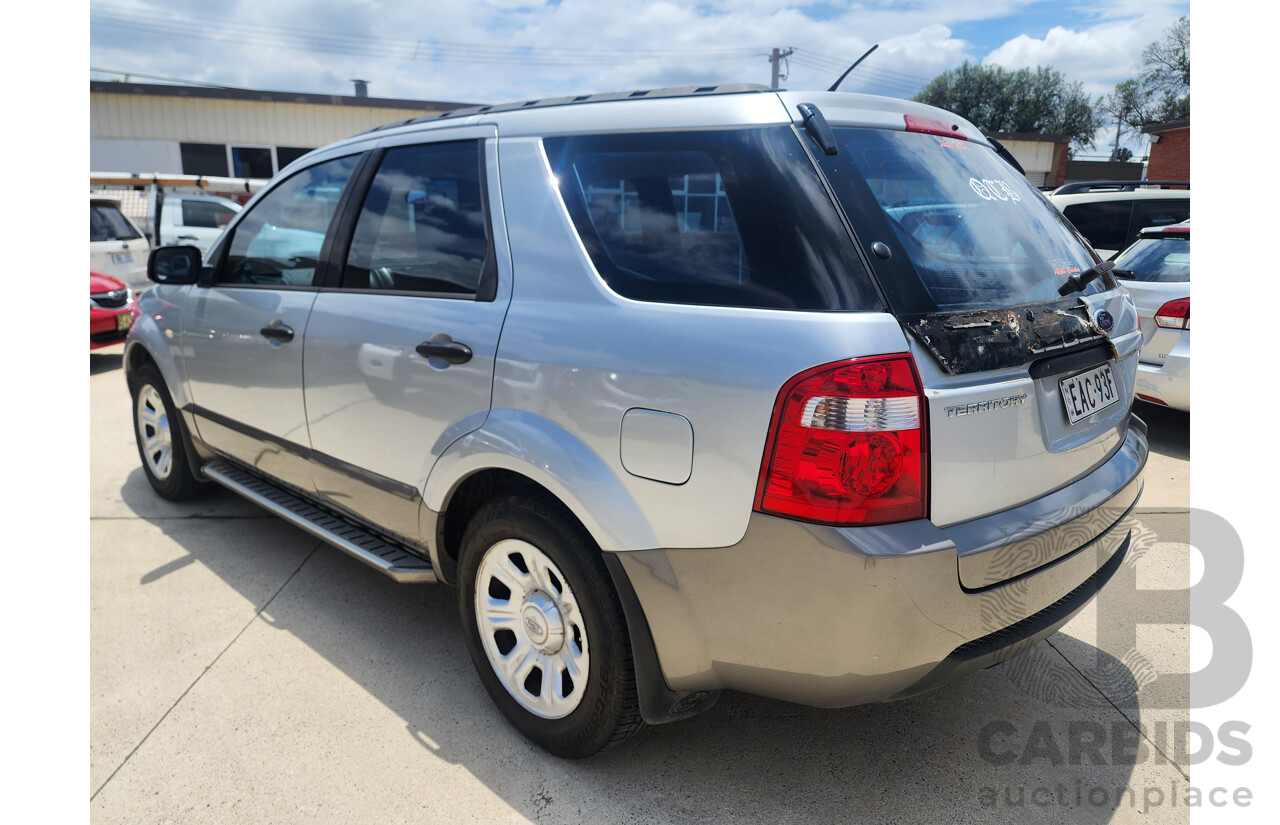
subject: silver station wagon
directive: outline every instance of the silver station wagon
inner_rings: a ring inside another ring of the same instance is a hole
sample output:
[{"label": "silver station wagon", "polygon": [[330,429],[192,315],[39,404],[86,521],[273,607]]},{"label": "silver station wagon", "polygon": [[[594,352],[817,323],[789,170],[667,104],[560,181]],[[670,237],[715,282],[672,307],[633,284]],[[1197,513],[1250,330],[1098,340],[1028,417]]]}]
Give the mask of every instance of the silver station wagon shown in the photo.
[{"label": "silver station wagon", "polygon": [[1085,241],[1025,179],[1008,152],[955,115],[915,103],[869,96],[717,86],[596,95],[466,109],[389,125],[316,151],[290,165],[237,216],[204,259],[194,247],[157,248],[125,357],[140,456],[149,482],[162,497],[184,500],[216,482],[403,582],[454,585],[478,678],[511,724],[545,750],[584,758],[645,728],[699,713],[726,688],[828,708],[907,697],[1007,659],[1057,630],[1103,586],[1125,558],[1147,453],[1144,424],[1131,414],[1140,337],[1134,304]]}]

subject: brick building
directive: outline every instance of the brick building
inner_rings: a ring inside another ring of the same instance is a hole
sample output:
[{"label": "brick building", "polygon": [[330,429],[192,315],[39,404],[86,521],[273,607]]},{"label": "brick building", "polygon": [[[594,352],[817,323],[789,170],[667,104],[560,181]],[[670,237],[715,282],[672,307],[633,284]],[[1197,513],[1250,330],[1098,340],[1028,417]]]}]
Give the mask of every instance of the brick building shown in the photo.
[{"label": "brick building", "polygon": [[1150,124],[1142,128],[1142,132],[1151,136],[1150,152],[1146,177],[1150,180],[1167,180],[1190,181],[1190,119],[1183,119],[1174,121]]}]

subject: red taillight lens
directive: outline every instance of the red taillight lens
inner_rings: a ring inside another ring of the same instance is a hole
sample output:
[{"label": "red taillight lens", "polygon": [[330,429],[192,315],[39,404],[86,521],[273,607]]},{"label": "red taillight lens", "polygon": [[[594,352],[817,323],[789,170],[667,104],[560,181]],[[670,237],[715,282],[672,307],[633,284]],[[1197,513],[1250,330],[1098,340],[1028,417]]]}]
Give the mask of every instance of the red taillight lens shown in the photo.
[{"label": "red taillight lens", "polygon": [[1165,328],[1189,330],[1190,302],[1189,297],[1166,302],[1155,314],[1155,322],[1160,327]]},{"label": "red taillight lens", "polygon": [[776,402],[756,497],[757,511],[837,525],[878,524],[926,517],[927,471],[925,411],[920,383],[912,359],[906,355],[863,359],[818,367],[795,376],[784,387]]}]

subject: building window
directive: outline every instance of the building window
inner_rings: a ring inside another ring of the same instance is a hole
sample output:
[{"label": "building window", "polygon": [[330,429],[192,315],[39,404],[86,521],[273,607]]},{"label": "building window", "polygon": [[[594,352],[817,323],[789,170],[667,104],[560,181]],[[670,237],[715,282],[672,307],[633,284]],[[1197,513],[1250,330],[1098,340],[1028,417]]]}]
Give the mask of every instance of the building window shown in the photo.
[{"label": "building window", "polygon": [[191,143],[180,143],[180,150],[183,174],[225,177],[229,175],[226,150],[225,144]]},{"label": "building window", "polygon": [[275,170],[273,165],[272,152],[269,147],[251,147],[231,146],[231,153],[234,176],[244,178],[257,178],[270,179],[274,174]]},{"label": "building window", "polygon": [[285,168],[286,166],[314,149],[310,148],[286,147],[282,146],[276,149],[277,160],[279,169]]}]

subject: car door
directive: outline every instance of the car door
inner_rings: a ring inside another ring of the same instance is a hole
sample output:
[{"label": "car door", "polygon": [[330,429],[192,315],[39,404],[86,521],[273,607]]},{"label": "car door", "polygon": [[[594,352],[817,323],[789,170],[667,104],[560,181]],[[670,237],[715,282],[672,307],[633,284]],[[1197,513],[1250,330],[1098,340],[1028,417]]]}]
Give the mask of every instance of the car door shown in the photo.
[{"label": "car door", "polygon": [[325,269],[326,240],[340,208],[340,199],[361,155],[353,154],[328,160],[295,173],[269,190],[236,222],[214,256],[212,284],[194,288],[186,304],[181,329],[187,383],[200,438],[210,446],[265,473],[310,490],[309,444],[302,388],[303,333]]},{"label": "car door", "polygon": [[323,289],[316,299],[307,329],[303,373],[316,491],[329,504],[396,534],[420,541],[418,523],[421,493],[435,460],[451,442],[482,424],[489,410],[497,341],[510,296],[510,271],[496,175],[496,130],[488,126],[451,130],[447,141],[382,145],[367,167],[374,174],[358,197],[353,189],[352,226],[333,258],[344,262],[332,288]]}]

